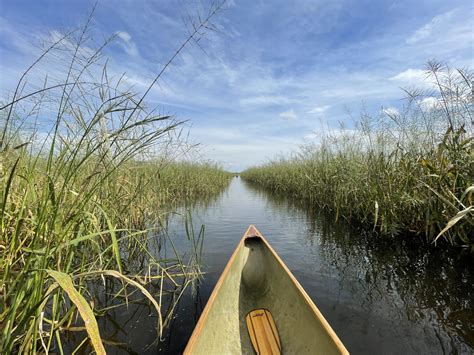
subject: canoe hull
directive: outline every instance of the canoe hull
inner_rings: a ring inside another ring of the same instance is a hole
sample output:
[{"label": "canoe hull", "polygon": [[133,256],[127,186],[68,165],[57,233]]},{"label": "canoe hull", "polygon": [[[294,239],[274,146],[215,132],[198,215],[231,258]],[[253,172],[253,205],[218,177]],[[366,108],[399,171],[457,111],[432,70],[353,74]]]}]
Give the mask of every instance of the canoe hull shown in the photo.
[{"label": "canoe hull", "polygon": [[347,354],[348,352],[312,301],[291,273],[261,234],[251,225],[234,252],[216,286],[186,347],[185,354],[255,354],[246,326],[245,317],[250,311],[261,308],[270,310],[274,318],[280,336],[283,353],[308,354]]}]

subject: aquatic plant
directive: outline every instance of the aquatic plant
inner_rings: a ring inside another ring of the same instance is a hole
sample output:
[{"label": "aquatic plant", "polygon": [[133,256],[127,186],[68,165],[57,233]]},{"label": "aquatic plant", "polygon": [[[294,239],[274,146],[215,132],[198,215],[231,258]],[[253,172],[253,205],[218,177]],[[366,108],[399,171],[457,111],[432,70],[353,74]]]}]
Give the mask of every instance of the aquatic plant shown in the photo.
[{"label": "aquatic plant", "polygon": [[[230,176],[213,164],[170,160],[169,147],[182,146],[178,129],[182,122],[171,116],[157,114],[146,106],[146,95],[172,61],[187,44],[200,37],[210,25],[210,20],[220,8],[220,4],[212,8],[193,29],[188,38],[151,82],[147,90],[141,95],[127,88],[124,76],[111,76],[103,50],[113,37],[93,49],[88,32],[92,14],[83,28],[57,37],[22,75],[9,101],[0,105],[0,305],[1,353],[63,352],[63,334],[81,323],[87,334],[78,347],[90,346],[98,354],[106,353],[96,318],[107,310],[96,309],[89,283],[114,279],[122,286],[114,294],[119,304],[127,304],[131,288],[141,293],[158,314],[157,335],[161,335],[170,314],[161,309],[162,296],[168,283],[179,292],[198,276],[197,263],[203,237],[188,236],[194,256],[186,260],[177,254],[163,259],[151,252],[149,246],[151,242],[160,243],[166,234],[159,235],[161,217],[186,200],[218,193],[228,184]],[[49,70],[41,84],[33,71]],[[151,293],[150,287],[157,282],[159,294]],[[143,262],[136,264],[138,254]]]},{"label": "aquatic plant", "polygon": [[323,133],[317,143],[303,145],[298,153],[289,158],[272,161],[262,166],[249,169],[241,174],[243,178],[292,197],[305,199],[318,206],[333,211],[336,219],[345,218],[382,234],[398,235],[406,232],[424,236],[431,241],[447,240],[451,243],[473,244],[474,209],[473,204],[474,181],[473,130],[473,73],[467,69],[454,70],[437,62],[429,62],[426,71],[432,89],[428,91],[416,90],[406,90],[407,98],[404,109],[400,112],[385,109],[378,118],[363,114],[354,129],[341,128]]}]

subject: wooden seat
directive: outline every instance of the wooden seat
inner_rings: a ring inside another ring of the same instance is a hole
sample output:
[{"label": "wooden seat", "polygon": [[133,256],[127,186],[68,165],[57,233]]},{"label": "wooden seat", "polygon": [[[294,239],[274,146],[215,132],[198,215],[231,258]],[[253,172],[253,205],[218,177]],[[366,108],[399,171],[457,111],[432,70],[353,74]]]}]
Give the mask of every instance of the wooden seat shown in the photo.
[{"label": "wooden seat", "polygon": [[277,354],[281,354],[281,344],[277,328],[272,315],[268,309],[256,309],[248,313],[246,317],[246,323],[250,338],[255,351],[258,355]]}]

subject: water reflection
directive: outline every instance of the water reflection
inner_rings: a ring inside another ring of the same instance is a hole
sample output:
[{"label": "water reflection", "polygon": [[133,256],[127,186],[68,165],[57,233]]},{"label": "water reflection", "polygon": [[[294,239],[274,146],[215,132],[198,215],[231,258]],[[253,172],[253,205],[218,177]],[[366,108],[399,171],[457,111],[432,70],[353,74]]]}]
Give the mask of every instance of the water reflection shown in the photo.
[{"label": "water reflection", "polygon": [[[371,322],[364,322],[363,318],[351,328],[352,335],[362,332],[374,322],[383,328],[386,319],[396,327],[405,323],[406,329],[399,333],[413,337],[406,339],[406,346],[396,346],[410,352],[418,349],[438,353],[470,353],[474,346],[474,297],[472,255],[466,250],[448,250],[437,248],[409,237],[385,238],[356,230],[347,223],[340,222],[334,223],[333,217],[317,211],[315,207],[261,190],[248,183],[247,188],[265,200],[267,208],[295,215],[304,213],[307,221],[307,228],[304,242],[307,247],[312,249],[313,255],[321,257],[337,272],[338,287],[337,302],[344,302],[343,309],[349,306]],[[367,350],[364,343],[358,344],[354,342],[354,348],[363,352]],[[394,352],[386,348],[385,352]]]},{"label": "water reflection", "polygon": [[[301,202],[266,192],[235,178],[229,189],[216,200],[194,205],[192,214],[194,225],[206,224],[203,253],[203,269],[206,273],[202,282],[193,289],[189,288],[182,295],[179,289],[166,295],[170,301],[180,296],[176,313],[171,317],[162,342],[156,342],[156,315],[146,302],[141,302],[139,297],[126,308],[116,308],[100,322],[107,340],[120,344],[106,347],[109,353],[122,353],[177,354],[182,352],[219,276],[248,224],[255,224],[263,233],[317,305],[352,354],[465,354],[474,352],[474,299],[472,254],[433,247],[409,238],[383,238],[362,232],[343,221],[334,222],[333,217]],[[168,216],[165,223],[175,248],[185,253],[189,245],[183,226],[186,211],[180,208],[177,214]],[[173,249],[165,239],[149,241],[155,255],[166,256]],[[131,258],[138,267],[144,267],[137,254]]]}]

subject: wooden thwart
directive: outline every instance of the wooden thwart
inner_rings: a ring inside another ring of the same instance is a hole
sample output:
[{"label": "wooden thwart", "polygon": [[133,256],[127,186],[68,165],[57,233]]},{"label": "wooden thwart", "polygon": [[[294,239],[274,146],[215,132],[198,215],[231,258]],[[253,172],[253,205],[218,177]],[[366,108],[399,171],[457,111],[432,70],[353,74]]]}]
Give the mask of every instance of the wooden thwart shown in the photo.
[{"label": "wooden thwart", "polygon": [[253,347],[258,355],[262,355],[273,354],[277,355],[281,354],[281,344],[276,325],[270,312],[266,309],[257,309],[247,313],[246,320],[247,327]]}]

